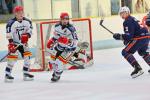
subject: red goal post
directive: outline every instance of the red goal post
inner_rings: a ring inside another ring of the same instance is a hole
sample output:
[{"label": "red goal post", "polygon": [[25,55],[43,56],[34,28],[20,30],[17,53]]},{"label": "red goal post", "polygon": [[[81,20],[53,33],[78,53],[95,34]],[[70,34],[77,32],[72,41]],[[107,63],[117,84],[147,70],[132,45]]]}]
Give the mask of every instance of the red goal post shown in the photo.
[{"label": "red goal post", "polygon": [[[36,23],[37,37],[36,45],[37,44],[35,47],[36,48],[35,57],[35,61],[31,68],[31,71],[34,72],[38,71],[42,71],[46,70],[48,65],[48,61],[50,58],[49,54],[48,54],[44,51],[46,51],[46,45],[47,41],[50,37],[52,35],[52,31],[54,26],[58,21],[59,20],[53,20],[49,21],[45,21]],[[92,35],[91,20],[88,18],[83,18],[81,19],[72,19],[71,22],[75,27],[76,28],[78,37],[80,42],[88,42],[89,44],[89,46],[87,50],[86,51],[86,56],[87,54],[89,58],[88,59],[86,63],[88,67],[89,66],[93,64],[93,52],[92,39]],[[64,69],[66,69],[71,65],[67,65],[67,68]]]}]

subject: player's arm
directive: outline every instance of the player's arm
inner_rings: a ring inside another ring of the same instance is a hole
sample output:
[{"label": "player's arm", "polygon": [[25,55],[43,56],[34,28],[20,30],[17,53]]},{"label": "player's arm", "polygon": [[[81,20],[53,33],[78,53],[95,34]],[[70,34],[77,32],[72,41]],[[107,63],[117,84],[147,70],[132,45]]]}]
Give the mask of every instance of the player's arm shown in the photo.
[{"label": "player's arm", "polygon": [[7,24],[6,27],[6,38],[8,39],[9,43],[13,42],[13,36],[12,31],[13,33],[12,27],[13,21],[10,20]]},{"label": "player's arm", "polygon": [[29,39],[30,38],[31,38],[33,26],[32,27],[32,22],[30,20],[26,19],[28,21],[27,26],[27,28],[23,31],[25,32],[21,34],[21,43],[26,44],[27,44],[27,43]]},{"label": "player's arm", "polygon": [[49,38],[48,42],[47,43],[47,48],[49,48],[49,50],[52,46],[53,48],[53,46],[56,41],[57,39],[58,41],[59,36],[55,29],[52,31],[53,35],[53,36]]},{"label": "player's arm", "polygon": [[78,38],[76,30],[74,27],[71,27],[72,37],[72,39],[69,39],[69,43],[66,48],[66,51],[74,51],[76,49],[78,42]]},{"label": "player's arm", "polygon": [[132,40],[133,37],[135,33],[135,26],[133,22],[128,22],[124,24],[124,28],[126,28],[124,30],[125,34],[122,34],[122,36],[123,40],[128,41]]},{"label": "player's arm", "polygon": [[32,27],[32,22],[28,19],[26,19],[28,22],[26,26],[27,28],[23,31],[25,32],[21,34],[21,43],[26,44],[27,44],[27,43],[29,39],[30,38],[31,38],[33,26]]},{"label": "player's arm", "polygon": [[14,44],[12,32],[13,32],[12,26],[12,22],[8,22],[6,26],[6,38],[7,38],[9,43],[8,46],[8,51],[12,53],[15,53],[17,48],[16,49],[16,45]]},{"label": "player's arm", "polygon": [[27,20],[28,22],[26,26],[28,27],[24,30],[24,34],[28,34],[29,39],[30,38],[32,34],[33,26],[32,25],[32,21],[28,19],[25,18],[26,22]]},{"label": "player's arm", "polygon": [[113,36],[114,39],[119,40],[128,41],[132,40],[133,37],[135,32],[135,26],[133,22],[127,21],[129,22],[127,22],[123,24],[124,28],[124,32],[126,33],[123,34],[119,33],[115,33]]}]

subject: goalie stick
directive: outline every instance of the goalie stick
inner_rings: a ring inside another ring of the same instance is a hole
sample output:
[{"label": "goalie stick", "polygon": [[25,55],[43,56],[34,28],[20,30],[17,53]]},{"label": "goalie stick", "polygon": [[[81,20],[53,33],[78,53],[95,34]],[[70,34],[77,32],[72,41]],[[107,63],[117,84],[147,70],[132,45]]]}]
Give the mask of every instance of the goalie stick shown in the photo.
[{"label": "goalie stick", "polygon": [[[69,64],[74,65],[78,67],[78,69],[84,69],[84,64],[80,64],[76,62],[71,60],[70,58],[76,53],[80,53],[81,50],[86,49],[89,47],[89,43],[87,42],[80,42],[82,43],[78,43],[78,47],[81,49],[77,52],[75,52],[75,51],[71,53],[67,59],[65,60],[67,60]],[[43,51],[46,52],[50,54],[52,53],[46,50]],[[57,56],[58,56],[58,55],[57,54]]]},{"label": "goalie stick", "polygon": [[[71,55],[71,57],[76,53],[80,53],[81,50],[86,49],[89,47],[89,43],[87,42],[80,42],[82,43],[78,43],[78,47],[81,49],[77,52],[73,52]],[[77,65],[79,69],[84,69],[84,65],[82,65],[78,63],[74,62],[76,61],[68,60],[69,64],[76,65]]]},{"label": "goalie stick", "polygon": [[[79,69],[84,69],[84,65],[82,65],[71,60],[68,60],[68,62],[69,64],[77,66]],[[49,54],[52,54],[48,51],[43,51]],[[74,54],[73,52],[70,56],[73,54]]]},{"label": "goalie stick", "polygon": [[[87,42],[80,42],[79,44],[78,42],[78,47],[81,49],[77,52],[74,51],[70,56],[72,57],[76,52],[77,54],[81,52],[80,51],[88,48],[89,47],[89,43]],[[84,65],[82,65],[78,63],[76,63],[76,62],[69,59],[69,61],[68,59],[69,64],[77,65],[79,69],[84,69]]]},{"label": "goalie stick", "polygon": [[105,29],[112,34],[114,34],[114,32],[113,32],[103,25],[103,21],[105,20],[101,19],[100,22],[100,26],[101,26]]}]

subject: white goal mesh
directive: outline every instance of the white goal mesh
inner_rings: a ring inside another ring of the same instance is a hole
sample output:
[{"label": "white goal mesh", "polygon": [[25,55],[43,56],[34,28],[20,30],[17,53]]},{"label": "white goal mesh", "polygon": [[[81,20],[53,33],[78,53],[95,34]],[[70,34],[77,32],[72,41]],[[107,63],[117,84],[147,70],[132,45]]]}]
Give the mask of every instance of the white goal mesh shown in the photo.
[{"label": "white goal mesh", "polygon": [[[50,60],[50,55],[44,51],[46,51],[46,44],[48,40],[52,35],[53,33],[52,34],[53,26],[59,21],[50,21],[48,22],[42,22],[36,23],[37,35],[37,39],[35,55],[35,60],[34,65],[32,65],[31,71],[42,71],[47,69],[48,63],[49,58]],[[93,55],[92,40],[91,23],[90,19],[86,18],[88,19],[75,19],[71,20],[71,21],[75,27],[77,31],[78,39],[79,37],[79,42],[87,42],[89,43],[89,47],[85,50],[84,49],[85,53],[84,54],[84,58],[83,58],[81,54],[81,58],[84,59],[86,59],[85,64],[85,66],[88,66],[92,64],[93,62]],[[66,69],[70,67],[68,66],[73,66],[69,64],[68,64],[66,68]]]}]

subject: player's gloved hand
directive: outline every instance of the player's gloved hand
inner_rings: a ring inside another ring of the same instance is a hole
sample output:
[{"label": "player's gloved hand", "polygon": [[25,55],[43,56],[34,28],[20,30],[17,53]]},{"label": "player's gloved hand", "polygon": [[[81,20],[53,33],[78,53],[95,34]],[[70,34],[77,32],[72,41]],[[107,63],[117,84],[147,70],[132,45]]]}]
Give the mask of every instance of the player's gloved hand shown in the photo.
[{"label": "player's gloved hand", "polygon": [[21,36],[21,43],[26,44],[27,44],[28,40],[30,37],[31,36],[27,33],[23,33]]},{"label": "player's gloved hand", "polygon": [[9,52],[14,53],[15,53],[17,49],[15,44],[12,42],[8,44],[8,48]]},{"label": "player's gloved hand", "polygon": [[124,40],[123,43],[125,46],[128,45],[129,41]]},{"label": "player's gloved hand", "polygon": [[54,40],[52,38],[48,40],[47,44],[47,48],[49,48],[49,49],[53,46],[54,42]]},{"label": "player's gloved hand", "polygon": [[116,34],[113,34],[113,38],[116,40],[123,40],[122,34],[118,33],[114,33]]}]

